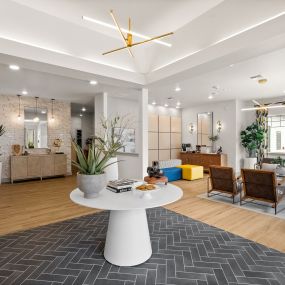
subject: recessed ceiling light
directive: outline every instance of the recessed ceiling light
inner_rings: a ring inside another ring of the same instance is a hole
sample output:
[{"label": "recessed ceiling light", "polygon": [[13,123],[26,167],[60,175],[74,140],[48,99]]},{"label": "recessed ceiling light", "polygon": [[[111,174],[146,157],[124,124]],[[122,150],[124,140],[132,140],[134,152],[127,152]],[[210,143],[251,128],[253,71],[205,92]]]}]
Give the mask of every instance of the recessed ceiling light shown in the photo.
[{"label": "recessed ceiling light", "polygon": [[41,111],[42,114],[46,114],[46,111],[44,110]]},{"label": "recessed ceiling light", "polygon": [[175,89],[176,93],[177,92],[181,91],[181,89],[178,85]]},{"label": "recessed ceiling light", "polygon": [[182,107],[178,105],[177,104],[176,108],[179,109]]},{"label": "recessed ceiling light", "polygon": [[228,65],[231,67],[232,67],[235,65],[233,64]]},{"label": "recessed ceiling light", "polygon": [[21,93],[23,94],[21,95],[27,95],[29,93],[25,90],[24,89]]},{"label": "recessed ceiling light", "polygon": [[21,68],[17,65],[12,64],[8,66],[10,67],[9,68],[12,70],[18,70]]},{"label": "recessed ceiling light", "polygon": [[83,116],[81,112],[79,115],[81,118]]},{"label": "recessed ceiling light", "polygon": [[156,101],[154,101],[153,100],[152,105],[156,105]]},{"label": "recessed ceiling light", "polygon": [[166,102],[164,105],[164,107],[168,107],[169,106]]},{"label": "recessed ceiling light", "polygon": [[181,105],[180,101],[177,101],[177,106],[180,106]]},{"label": "recessed ceiling light", "polygon": [[98,82],[95,80],[91,80],[88,82],[92,85],[97,85]]},{"label": "recessed ceiling light", "polygon": [[210,100],[214,98],[214,96],[213,95],[209,95],[208,98],[209,100],[210,98]]},{"label": "recessed ceiling light", "polygon": [[84,113],[86,110],[86,108],[84,107],[81,109]]}]

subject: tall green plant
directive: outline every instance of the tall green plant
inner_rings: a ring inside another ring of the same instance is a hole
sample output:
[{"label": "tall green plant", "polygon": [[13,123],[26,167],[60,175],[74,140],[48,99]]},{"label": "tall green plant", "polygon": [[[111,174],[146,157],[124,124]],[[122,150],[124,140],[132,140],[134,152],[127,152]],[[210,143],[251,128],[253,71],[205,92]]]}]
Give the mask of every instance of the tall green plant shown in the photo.
[{"label": "tall green plant", "polygon": [[265,133],[263,128],[255,122],[254,122],[244,130],[240,132],[241,139],[241,143],[242,145],[250,155],[254,152],[256,154],[262,145],[265,139]]}]

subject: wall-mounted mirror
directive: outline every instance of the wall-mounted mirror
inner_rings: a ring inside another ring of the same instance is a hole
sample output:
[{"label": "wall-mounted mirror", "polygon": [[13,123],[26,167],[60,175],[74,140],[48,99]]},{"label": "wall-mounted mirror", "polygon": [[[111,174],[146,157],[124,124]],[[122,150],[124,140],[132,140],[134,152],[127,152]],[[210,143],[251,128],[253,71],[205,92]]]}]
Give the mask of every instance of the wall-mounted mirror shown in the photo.
[{"label": "wall-mounted mirror", "polygon": [[48,130],[47,113],[47,109],[45,108],[41,108],[25,107],[24,110],[24,117],[25,139],[25,148],[47,148],[48,146]]},{"label": "wall-mounted mirror", "polygon": [[198,113],[197,118],[197,144],[200,145],[204,145],[208,147],[210,147],[212,146],[212,142],[209,140],[209,136],[212,136],[213,134],[213,112],[206,112],[204,113]]}]

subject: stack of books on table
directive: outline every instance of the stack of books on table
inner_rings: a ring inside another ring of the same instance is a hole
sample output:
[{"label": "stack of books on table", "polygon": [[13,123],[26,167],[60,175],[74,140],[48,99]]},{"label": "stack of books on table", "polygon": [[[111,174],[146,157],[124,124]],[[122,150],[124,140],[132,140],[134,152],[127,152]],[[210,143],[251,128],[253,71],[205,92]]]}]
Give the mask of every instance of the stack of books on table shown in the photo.
[{"label": "stack of books on table", "polygon": [[134,180],[128,179],[121,179],[119,180],[115,180],[109,181],[106,188],[111,191],[116,193],[120,193],[125,192],[132,190],[133,184],[138,181]]}]

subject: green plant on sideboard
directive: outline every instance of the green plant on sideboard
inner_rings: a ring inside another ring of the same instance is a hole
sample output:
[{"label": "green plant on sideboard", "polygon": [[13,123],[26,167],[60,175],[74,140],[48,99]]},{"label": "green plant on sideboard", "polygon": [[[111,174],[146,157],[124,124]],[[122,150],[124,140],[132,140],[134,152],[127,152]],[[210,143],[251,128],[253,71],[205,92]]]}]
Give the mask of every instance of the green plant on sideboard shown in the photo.
[{"label": "green plant on sideboard", "polygon": [[261,147],[265,139],[265,132],[264,128],[263,128],[256,123],[255,122],[250,125],[244,130],[242,130],[240,134],[241,138],[241,143],[244,148],[245,148],[249,155],[249,157],[256,157],[257,152]]}]

